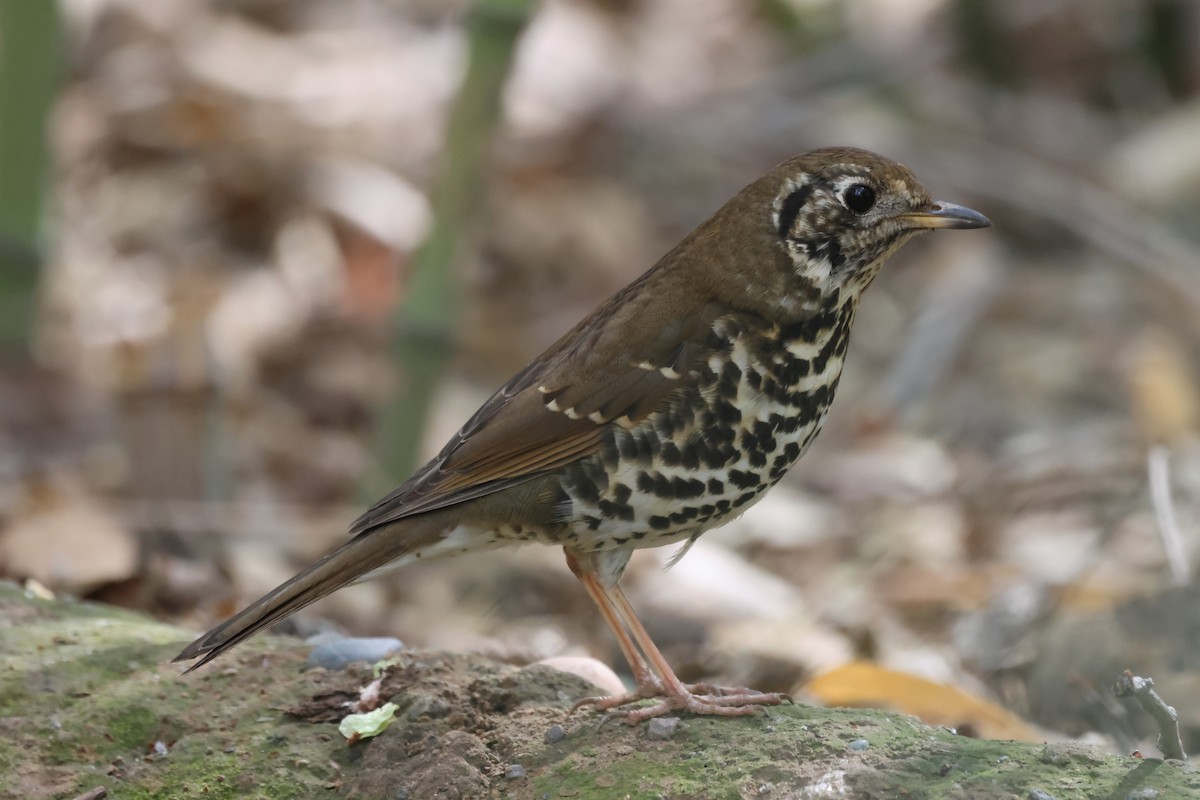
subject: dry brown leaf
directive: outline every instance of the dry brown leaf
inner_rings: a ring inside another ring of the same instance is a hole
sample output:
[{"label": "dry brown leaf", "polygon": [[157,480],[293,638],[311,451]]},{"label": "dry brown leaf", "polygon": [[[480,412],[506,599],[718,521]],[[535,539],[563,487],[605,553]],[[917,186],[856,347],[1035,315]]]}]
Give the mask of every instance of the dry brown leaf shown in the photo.
[{"label": "dry brown leaf", "polygon": [[956,687],[937,683],[913,675],[892,670],[871,663],[858,661],[845,664],[816,677],[804,686],[804,691],[828,706],[871,707],[885,708],[916,716],[928,724],[949,726],[961,730],[969,730],[978,738],[1040,741],[1045,738],[1041,732],[1008,710]]},{"label": "dry brown leaf", "polygon": [[33,578],[53,590],[84,594],[106,584],[127,579],[134,575],[138,566],[138,547],[136,539],[126,525],[100,502],[80,489],[65,483],[61,485],[45,485],[31,491],[29,502],[0,531],[0,565],[8,576],[24,579]]},{"label": "dry brown leaf", "polygon": [[1135,419],[1147,440],[1153,443],[1169,444],[1196,430],[1200,412],[1200,404],[1195,377],[1190,368],[1188,356],[1179,342],[1164,330],[1154,330],[1143,333],[1133,350],[1128,376],[1132,408]]}]

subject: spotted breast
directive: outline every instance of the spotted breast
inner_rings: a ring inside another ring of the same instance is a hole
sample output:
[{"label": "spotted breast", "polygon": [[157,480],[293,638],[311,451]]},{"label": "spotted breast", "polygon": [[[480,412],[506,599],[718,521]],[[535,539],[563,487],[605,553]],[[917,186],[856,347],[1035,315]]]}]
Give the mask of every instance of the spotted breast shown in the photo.
[{"label": "spotted breast", "polygon": [[738,516],[778,481],[816,438],[835,392],[846,351],[855,304],[845,302],[792,325],[779,325],[749,313],[723,315],[714,323],[704,349],[709,354],[667,404],[634,427],[611,426],[598,453],[571,466],[562,473],[560,509],[566,530],[547,531],[547,537],[582,552],[659,546],[695,537]]}]

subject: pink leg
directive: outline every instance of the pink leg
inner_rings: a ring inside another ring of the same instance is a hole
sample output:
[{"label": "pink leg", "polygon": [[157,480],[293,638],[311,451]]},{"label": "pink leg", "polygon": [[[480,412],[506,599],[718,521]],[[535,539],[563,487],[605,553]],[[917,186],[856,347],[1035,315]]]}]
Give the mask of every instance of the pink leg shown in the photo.
[{"label": "pink leg", "polygon": [[[637,687],[634,691],[617,696],[581,700],[572,710],[586,704],[622,716],[630,725],[675,711],[687,711],[697,714],[739,716],[752,714],[760,705],[776,705],[790,698],[780,693],[760,693],[742,689],[727,690],[705,685],[694,687],[705,692],[699,695],[680,681],[643,626],[619,586],[605,587],[593,571],[586,569],[568,552],[567,563],[594,601],[614,635],[633,672]],[[618,707],[642,700],[662,698],[658,703],[645,707],[617,711]]]}]

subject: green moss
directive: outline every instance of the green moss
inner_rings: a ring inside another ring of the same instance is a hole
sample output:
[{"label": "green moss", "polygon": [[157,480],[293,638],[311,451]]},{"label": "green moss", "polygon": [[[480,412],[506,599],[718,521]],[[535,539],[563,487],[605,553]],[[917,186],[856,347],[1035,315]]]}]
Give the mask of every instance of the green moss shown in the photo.
[{"label": "green moss", "polygon": [[[1061,800],[1124,797],[1139,788],[1155,788],[1161,797],[1200,797],[1200,778],[1190,766],[1115,757],[1078,744],[1033,744],[972,740],[891,713],[785,706],[742,719],[684,718],[670,741],[648,740],[645,726],[603,725],[586,713],[568,717],[547,698],[562,697],[562,707],[586,687],[550,672],[514,669],[477,657],[422,654],[409,660],[390,677],[393,695],[437,697],[445,711],[422,723],[398,721],[368,747],[347,747],[332,723],[310,724],[293,720],[280,712],[332,689],[351,690],[370,680],[369,672],[301,672],[303,657],[295,643],[263,636],[213,666],[183,678],[169,661],[189,634],[124,613],[64,602],[32,602],[0,583],[0,797],[71,797],[104,785],[114,797],[299,798],[330,795],[330,786],[364,787],[359,796],[379,796],[412,782],[425,796],[459,774],[512,798],[738,798],[757,795],[790,796],[842,769],[852,797],[982,800],[1028,796],[1035,787]],[[499,765],[511,758],[526,767],[528,778],[507,781]],[[569,729],[567,739],[547,746],[542,733],[553,723]],[[848,749],[856,738],[870,743],[866,750]],[[168,748],[166,756],[152,753],[158,740]],[[462,763],[462,770],[435,771],[449,763]]]}]

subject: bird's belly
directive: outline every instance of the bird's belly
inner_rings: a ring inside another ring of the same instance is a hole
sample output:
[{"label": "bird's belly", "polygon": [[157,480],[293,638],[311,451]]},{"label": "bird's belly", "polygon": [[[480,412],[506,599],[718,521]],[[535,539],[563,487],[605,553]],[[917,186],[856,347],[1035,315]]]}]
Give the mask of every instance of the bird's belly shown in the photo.
[{"label": "bird's belly", "polygon": [[614,430],[603,451],[566,471],[562,485],[570,506],[564,504],[562,518],[567,528],[563,543],[582,551],[655,547],[691,538],[736,518],[767,492],[805,452],[819,431],[840,374],[840,356],[819,372],[792,379],[788,385],[778,380],[780,364],[775,371],[753,363],[741,363],[736,387],[708,384],[678,401],[686,406],[657,412],[634,430]]}]

